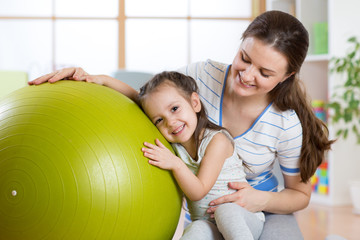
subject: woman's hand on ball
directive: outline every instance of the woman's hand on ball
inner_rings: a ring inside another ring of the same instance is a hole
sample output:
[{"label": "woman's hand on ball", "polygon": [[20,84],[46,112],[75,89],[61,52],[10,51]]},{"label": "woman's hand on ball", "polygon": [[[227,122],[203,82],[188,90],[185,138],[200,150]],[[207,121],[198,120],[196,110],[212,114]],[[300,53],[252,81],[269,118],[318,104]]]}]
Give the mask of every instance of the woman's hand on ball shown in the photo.
[{"label": "woman's hand on ball", "polygon": [[29,85],[37,85],[45,82],[49,82],[51,83],[64,79],[74,80],[81,81],[87,81],[88,73],[86,72],[81,68],[65,68],[60,70],[59,70],[42,76],[31,81],[29,81]]},{"label": "woman's hand on ball", "polygon": [[182,162],[182,160],[175,155],[166,147],[161,143],[159,139],[155,140],[156,145],[146,142],[144,142],[144,146],[146,146],[141,149],[143,152],[145,157],[149,158],[149,162],[150,164],[160,168],[163,169],[169,170],[173,170],[177,168]]}]

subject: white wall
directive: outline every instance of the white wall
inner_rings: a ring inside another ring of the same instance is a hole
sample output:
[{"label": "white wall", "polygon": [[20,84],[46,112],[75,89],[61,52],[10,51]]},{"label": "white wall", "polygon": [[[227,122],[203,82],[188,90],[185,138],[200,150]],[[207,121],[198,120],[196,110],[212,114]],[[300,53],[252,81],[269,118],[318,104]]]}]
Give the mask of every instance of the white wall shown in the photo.
[{"label": "white wall", "polygon": [[[330,177],[330,184],[333,184],[331,195],[333,204],[336,205],[340,205],[350,203],[349,187],[348,186],[349,180],[355,178],[360,179],[360,145],[356,145],[356,140],[352,137],[351,137],[345,141],[341,139],[334,144],[330,160],[331,162]],[[329,25],[331,26],[329,29],[329,47],[331,56],[343,56],[346,51],[348,46],[346,42],[349,37],[355,35],[360,39],[360,29],[358,25],[360,21],[360,15],[359,11],[360,7],[360,1],[356,0],[329,0]],[[335,77],[331,76],[330,87],[330,91],[335,85]]]}]

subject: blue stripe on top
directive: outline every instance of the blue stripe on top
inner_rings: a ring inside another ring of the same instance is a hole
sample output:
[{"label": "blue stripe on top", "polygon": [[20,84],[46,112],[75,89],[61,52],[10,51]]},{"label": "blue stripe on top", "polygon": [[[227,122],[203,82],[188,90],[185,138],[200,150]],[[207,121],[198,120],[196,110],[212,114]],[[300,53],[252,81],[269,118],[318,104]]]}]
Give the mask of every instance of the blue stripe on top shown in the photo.
[{"label": "blue stripe on top", "polygon": [[287,168],[281,165],[280,166],[281,170],[285,171],[283,172],[294,173],[299,173],[300,171],[300,169],[298,168]]},{"label": "blue stripe on top", "polygon": [[259,121],[262,123],[267,124],[271,126],[273,126],[280,129],[284,131],[286,131],[290,129],[299,125],[300,124],[302,123],[299,122],[297,123],[292,126],[288,127],[289,128],[284,128],[269,122],[265,121]]},{"label": "blue stripe on top", "polygon": [[266,147],[272,149],[277,149],[275,147],[263,144],[252,141],[246,138],[243,139],[255,145],[260,146]]},{"label": "blue stripe on top", "polygon": [[199,77],[198,80],[208,89],[218,97],[220,97],[218,94],[207,85],[206,85],[204,81]]},{"label": "blue stripe on top", "polygon": [[269,173],[269,175],[265,177],[265,179],[261,182],[254,186],[253,187],[258,190],[265,191],[277,191],[278,181],[276,177],[271,173]]},{"label": "blue stripe on top", "polygon": [[231,65],[227,65],[229,66],[227,67],[223,83],[222,93],[221,94],[220,105],[219,120],[219,125],[222,126],[222,114],[223,110],[222,112],[223,100],[224,94],[227,78]]},{"label": "blue stripe on top", "polygon": [[209,64],[214,68],[221,72],[225,72],[223,70],[219,68],[214,65],[209,61],[207,61],[206,64]]},{"label": "blue stripe on top", "polygon": [[217,110],[219,109],[215,106],[204,97],[203,96],[199,94],[200,98],[203,100],[215,109]]},{"label": "blue stripe on top", "polygon": [[284,119],[289,120],[288,118],[278,113],[271,111],[268,112],[274,115],[278,116],[282,118],[286,118]]},{"label": "blue stripe on top", "polygon": [[208,114],[207,116],[211,122],[212,122],[218,125],[218,123],[215,119],[211,118]]},{"label": "blue stripe on top", "polygon": [[290,139],[289,139],[279,142],[279,144],[290,141],[294,140],[302,136],[302,133],[297,136]]},{"label": "blue stripe on top", "polygon": [[282,150],[279,150],[278,153],[279,153],[292,150],[298,149],[302,147],[301,143],[299,146],[294,147]]},{"label": "blue stripe on top", "polygon": [[300,120],[298,123],[286,129],[286,131],[299,125],[300,124],[301,124]]},{"label": "blue stripe on top", "polygon": [[206,70],[205,68],[204,71],[207,75],[211,76],[209,77],[211,78],[218,83],[220,84],[222,83],[215,78],[207,71]]},{"label": "blue stripe on top", "polygon": [[246,131],[240,135],[233,138],[236,139],[244,135],[254,128],[254,127],[259,120],[265,113],[270,107],[272,105],[272,101],[264,110],[257,118],[247,131]]},{"label": "blue stripe on top", "polygon": [[248,153],[255,155],[265,155],[266,153],[253,152],[246,149],[237,145],[236,144],[236,148]]},{"label": "blue stripe on top", "polygon": [[[265,162],[263,162],[259,164],[252,163],[244,160],[245,163],[250,166],[257,166],[268,165],[266,164],[270,163],[274,161],[274,158],[271,159]],[[263,176],[261,174],[258,176]]]},{"label": "blue stripe on top", "polygon": [[273,138],[277,140],[280,140],[278,137],[265,133],[259,131],[253,130],[253,132],[258,134],[263,135],[268,137]]}]

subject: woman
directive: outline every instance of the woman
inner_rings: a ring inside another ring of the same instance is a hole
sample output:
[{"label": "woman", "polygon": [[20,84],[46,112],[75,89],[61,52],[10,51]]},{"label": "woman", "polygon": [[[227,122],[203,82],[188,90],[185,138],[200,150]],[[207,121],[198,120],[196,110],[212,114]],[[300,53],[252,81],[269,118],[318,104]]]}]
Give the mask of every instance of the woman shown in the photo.
[{"label": "woman", "polygon": [[[269,11],[260,15],[251,23],[243,34],[241,46],[231,65],[215,62],[210,60],[189,65],[180,71],[191,76],[196,80],[200,90],[200,95],[207,109],[209,117],[213,122],[228,129],[236,143],[238,153],[242,159],[249,167],[247,174],[248,183],[229,183],[229,187],[238,191],[230,195],[225,196],[211,202],[209,213],[213,213],[217,205],[224,203],[233,202],[253,212],[262,211],[267,212],[264,228],[260,239],[303,239],[292,213],[308,206],[311,194],[311,186],[309,180],[324,157],[325,151],[330,149],[332,142],[328,140],[328,132],[325,124],[315,117],[310,105],[297,77],[307,53],[309,43],[308,34],[304,27],[294,16],[278,11]],[[38,84],[46,81],[53,82],[65,78],[98,83],[113,88],[133,99],[137,98],[138,92],[123,83],[108,76],[90,76],[80,68],[69,68],[43,76],[29,83]],[[284,179],[285,189],[277,192],[277,181],[272,172],[275,160],[279,161]]]}]

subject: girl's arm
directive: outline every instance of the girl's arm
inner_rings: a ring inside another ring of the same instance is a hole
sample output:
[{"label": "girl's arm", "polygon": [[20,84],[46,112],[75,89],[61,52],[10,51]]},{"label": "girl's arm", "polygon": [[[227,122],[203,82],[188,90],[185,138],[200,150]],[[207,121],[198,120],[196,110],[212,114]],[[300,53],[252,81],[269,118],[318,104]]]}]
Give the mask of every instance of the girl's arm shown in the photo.
[{"label": "girl's arm", "polygon": [[138,92],[130,86],[117,79],[111,77],[106,75],[90,75],[81,68],[65,68],[58,71],[53,72],[40,77],[29,82],[29,85],[37,85],[46,82],[54,83],[55,82],[64,79],[90,82],[109,87],[123,94],[128,97],[134,101],[137,101]]},{"label": "girl's arm", "polygon": [[222,133],[217,133],[210,142],[206,150],[197,175],[194,175],[191,171],[180,158],[176,156],[157,139],[156,138],[155,145],[146,142],[143,144],[147,147],[142,149],[145,157],[150,158],[149,163],[163,169],[171,170],[177,182],[184,193],[190,200],[197,201],[206,196],[215,183],[219,175],[225,160],[232,155],[234,148],[230,140]]}]

